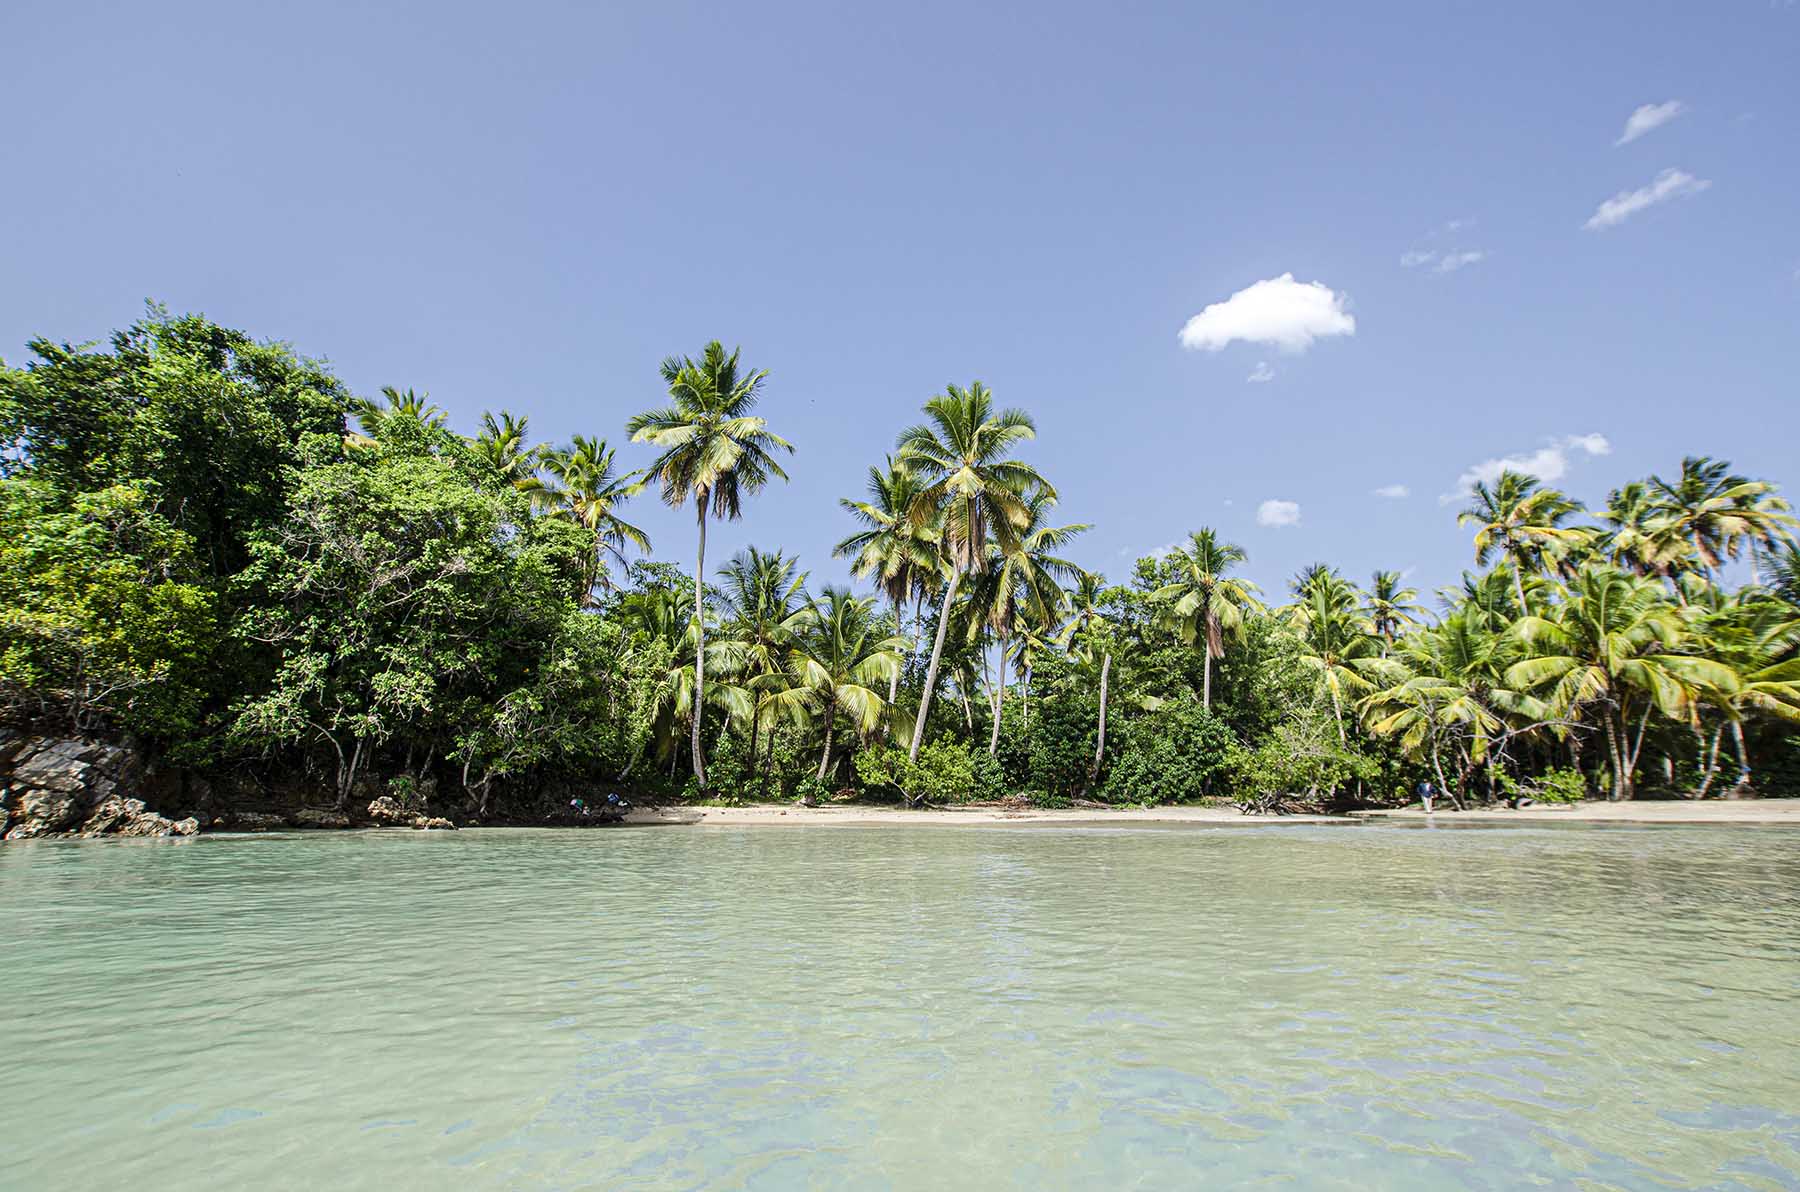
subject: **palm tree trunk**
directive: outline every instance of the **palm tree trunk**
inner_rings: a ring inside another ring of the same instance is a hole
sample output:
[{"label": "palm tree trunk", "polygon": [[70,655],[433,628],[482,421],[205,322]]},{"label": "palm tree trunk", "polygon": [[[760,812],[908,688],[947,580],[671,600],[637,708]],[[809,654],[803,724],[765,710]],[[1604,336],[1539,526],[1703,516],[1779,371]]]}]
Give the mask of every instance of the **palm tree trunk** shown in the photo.
[{"label": "palm tree trunk", "polygon": [[1743,789],[1749,785],[1751,778],[1751,770],[1740,721],[1734,718],[1731,723],[1735,749],[1739,760],[1740,774],[1737,784],[1737,789]]},{"label": "palm tree trunk", "polygon": [[1520,615],[1524,616],[1528,612],[1523,584],[1523,566],[1521,561],[1515,559],[1513,563],[1515,576],[1515,586]]},{"label": "palm tree trunk", "polygon": [[920,749],[941,660],[941,655],[953,603],[960,578],[960,570],[952,572],[940,615],[921,699],[909,752],[909,760],[916,761]]},{"label": "palm tree trunk", "polygon": [[1003,636],[1000,643],[997,671],[996,693],[994,703],[994,716],[988,753],[993,757],[996,753],[1000,731],[1006,682],[1005,678],[1007,655],[1006,640]]},{"label": "palm tree trunk", "polygon": [[1110,652],[1103,656],[1103,664],[1100,680],[1097,743],[1088,778],[1090,789],[1097,780],[1105,745],[1108,685],[1110,665]]},{"label": "palm tree trunk", "polygon": [[703,593],[707,519],[706,514],[706,494],[701,493],[697,502],[698,544],[694,607],[695,611],[697,648],[696,653],[694,699],[691,720],[691,745],[693,769],[698,788],[703,793],[707,790],[702,749],[702,725],[704,701],[704,663],[705,635]]},{"label": "palm tree trunk", "polygon": [[1603,721],[1606,733],[1608,752],[1613,771],[1612,801],[1621,801],[1628,797],[1625,793],[1626,776],[1619,728],[1617,724],[1617,713],[1608,707],[1603,714]]},{"label": "palm tree trunk", "polygon": [[1029,697],[1031,686],[1031,668],[1027,665],[1022,668],[1022,716],[1024,728],[1029,729]]},{"label": "palm tree trunk", "polygon": [[825,715],[826,721],[826,727],[824,741],[824,747],[817,775],[818,781],[823,782],[832,750],[834,721],[833,708],[828,704]]},{"label": "palm tree trunk", "polygon": [[1725,726],[1722,722],[1714,729],[1709,750],[1703,734],[1696,728],[1696,738],[1702,749],[1701,760],[1703,768],[1703,779],[1694,797],[1700,800],[1705,798],[1717,774],[1719,750]]},{"label": "palm tree trunk", "polygon": [[1210,692],[1213,657],[1209,633],[1206,640],[1203,644],[1203,707],[1210,711]]},{"label": "palm tree trunk", "polygon": [[[896,667],[890,679],[890,689],[888,695],[888,712],[891,716],[892,709],[897,697],[897,692],[901,666]],[[896,618],[896,632],[903,635],[903,606],[901,601],[897,598],[892,601]]]}]

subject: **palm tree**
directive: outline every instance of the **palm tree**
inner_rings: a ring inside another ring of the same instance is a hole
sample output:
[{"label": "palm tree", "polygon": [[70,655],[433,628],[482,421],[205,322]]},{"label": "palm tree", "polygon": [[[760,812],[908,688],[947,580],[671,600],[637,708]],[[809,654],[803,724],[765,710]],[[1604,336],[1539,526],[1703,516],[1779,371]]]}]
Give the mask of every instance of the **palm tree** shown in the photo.
[{"label": "palm tree", "polygon": [[619,517],[617,510],[645,487],[640,470],[618,475],[615,470],[615,451],[603,440],[576,435],[568,447],[543,453],[542,467],[553,479],[555,484],[541,486],[541,498],[591,535],[593,546],[584,565],[584,604],[592,604],[596,590],[610,587],[609,558],[625,565],[627,544],[648,555],[652,547],[645,531]]},{"label": "palm tree", "polygon": [[1788,503],[1775,494],[1775,485],[1731,474],[1729,463],[1702,456],[1683,458],[1680,477],[1672,482],[1651,476],[1656,513],[1665,520],[1671,533],[1689,545],[1709,579],[1726,558],[1736,559],[1744,545],[1750,545],[1753,565],[1757,547],[1771,548],[1789,539],[1794,528],[1800,525],[1791,515]]},{"label": "palm tree", "polygon": [[[1697,689],[1704,687],[1730,688],[1734,677],[1718,662],[1682,653],[1688,643],[1687,627],[1658,584],[1602,564],[1589,564],[1559,590],[1557,603],[1544,613],[1523,616],[1512,629],[1535,655],[1508,666],[1505,681],[1518,690],[1542,692],[1549,709],[1561,716],[1593,715],[1604,729],[1613,779],[1613,800],[1631,799],[1634,791],[1633,776],[1652,708],[1674,719],[1686,716]],[[1628,731],[1633,716],[1641,711],[1635,737]]]},{"label": "palm tree", "polygon": [[941,525],[941,540],[949,560],[949,576],[908,756],[917,760],[938,674],[946,631],[962,578],[986,570],[990,536],[1005,551],[1014,549],[1030,522],[1028,499],[1034,493],[1055,497],[1054,488],[1031,466],[1008,457],[1021,441],[1035,438],[1035,424],[1019,409],[994,410],[991,392],[978,380],[967,389],[952,385],[924,405],[927,422],[904,431],[898,440],[900,463],[916,475],[921,486],[912,504],[911,517],[916,526]]},{"label": "palm tree", "polygon": [[[852,575],[860,579],[873,578],[892,606],[897,628],[904,630],[904,605],[909,599],[915,602],[915,611],[939,570],[939,528],[915,523],[910,512],[920,490],[916,475],[888,456],[883,467],[868,469],[868,499],[860,502],[843,497],[838,503],[864,526],[835,546],[834,555],[852,557]],[[888,700],[890,708],[896,699],[900,672],[897,668],[891,679]]]},{"label": "palm tree", "polygon": [[1379,639],[1367,631],[1357,611],[1357,593],[1353,586],[1326,566],[1315,565],[1304,570],[1292,585],[1296,601],[1285,610],[1285,618],[1300,635],[1302,646],[1299,662],[1313,671],[1330,696],[1341,742],[1347,741],[1342,708],[1351,696],[1368,692],[1374,687],[1364,672],[1371,670]]},{"label": "palm tree", "polygon": [[691,748],[695,779],[701,790],[706,790],[700,710],[704,707],[705,616],[704,605],[705,546],[708,515],[734,520],[740,518],[742,499],[760,492],[771,476],[787,479],[774,454],[778,450],[793,451],[792,444],[767,430],[766,420],[753,414],[768,370],[741,370],[738,349],[727,354],[718,340],[707,343],[700,358],[668,357],[660,368],[672,404],[634,416],[627,425],[634,442],[647,442],[661,451],[647,472],[660,486],[664,502],[677,509],[693,498],[698,530],[694,601],[698,640],[695,650],[696,711],[691,731]]},{"label": "palm tree", "polygon": [[490,411],[482,414],[482,428],[473,441],[476,454],[493,468],[502,479],[520,491],[536,494],[544,488],[538,473],[544,452],[530,444],[527,418],[516,416],[507,410],[497,416]]},{"label": "palm tree", "polygon": [[1792,606],[1750,587],[1731,599],[1711,588],[1694,626],[1701,654],[1732,672],[1729,686],[1707,685],[1700,690],[1700,699],[1723,713],[1707,749],[1704,744],[1701,762],[1703,781],[1695,796],[1705,796],[1716,772],[1720,740],[1725,727],[1730,728],[1739,765],[1738,788],[1748,787],[1752,772],[1743,731],[1743,721],[1758,713],[1789,721],[1800,721],[1800,657],[1794,653],[1800,642],[1800,617]]},{"label": "palm tree", "polygon": [[1663,515],[1649,486],[1645,482],[1635,481],[1609,491],[1606,508],[1596,515],[1609,527],[1599,539],[1600,553],[1615,565],[1640,575],[1655,575],[1669,581],[1682,562],[1686,548],[1679,535]]},{"label": "palm tree", "polygon": [[1213,660],[1223,660],[1225,638],[1240,635],[1246,613],[1259,608],[1256,585],[1247,580],[1230,577],[1228,571],[1247,560],[1247,553],[1237,544],[1221,542],[1213,529],[1203,528],[1190,534],[1189,542],[1168,556],[1178,578],[1152,592],[1151,600],[1165,606],[1165,616],[1175,624],[1185,645],[1203,642],[1203,706],[1209,708]]},{"label": "palm tree", "polygon": [[792,668],[797,687],[810,693],[818,702],[824,721],[824,744],[817,776],[823,782],[831,760],[836,715],[846,713],[858,734],[865,737],[879,727],[885,703],[873,685],[887,679],[899,665],[906,643],[904,636],[883,634],[871,613],[873,598],[858,598],[842,587],[828,587],[823,590],[814,627],[802,635]]},{"label": "palm tree", "polygon": [[1478,480],[1472,490],[1473,505],[1458,514],[1458,525],[1473,524],[1480,526],[1474,539],[1476,564],[1484,566],[1496,552],[1512,564],[1520,608],[1525,608],[1524,574],[1543,570],[1545,562],[1581,544],[1587,536],[1586,531],[1561,524],[1580,510],[1580,506],[1557,490],[1541,487],[1537,477],[1509,470],[1502,471],[1492,486]]},{"label": "palm tree", "polygon": [[1418,617],[1424,610],[1417,605],[1418,593],[1414,589],[1402,587],[1402,575],[1395,571],[1375,571],[1372,576],[1371,586],[1365,596],[1363,608],[1367,631],[1382,640],[1384,655],[1403,630],[1418,624]]},{"label": "palm tree", "polygon": [[1053,528],[1042,524],[1044,515],[1056,504],[1054,496],[1034,491],[1025,502],[1026,519],[1010,547],[998,541],[991,546],[989,564],[969,596],[980,617],[971,619],[970,634],[977,634],[984,625],[998,640],[998,679],[989,754],[996,752],[1006,687],[1005,672],[1010,641],[1023,621],[1030,619],[1047,626],[1059,616],[1065,595],[1058,581],[1076,577],[1081,571],[1073,562],[1054,554],[1091,527],[1085,523]]},{"label": "palm tree", "polygon": [[[1058,643],[1073,654],[1091,659],[1099,640],[1109,626],[1109,620],[1103,608],[1105,585],[1104,576],[1082,570],[1075,586],[1068,594],[1069,615],[1059,634]],[[1108,688],[1112,659],[1111,648],[1100,648],[1101,662],[1098,680],[1098,712],[1096,750],[1087,776],[1090,789],[1097,780],[1105,746]]]},{"label": "palm tree", "polygon": [[347,445],[370,446],[384,437],[384,430],[391,434],[392,428],[402,425],[412,425],[428,432],[442,429],[447,417],[446,411],[429,402],[428,394],[418,394],[409,388],[403,391],[391,386],[383,386],[380,391],[386,403],[364,398],[354,398],[350,406],[364,432],[360,434],[352,433],[345,436]]},{"label": "palm tree", "polygon": [[801,637],[818,619],[817,609],[805,590],[806,574],[799,572],[797,560],[785,558],[781,552],[765,553],[752,546],[738,553],[719,573],[726,628],[741,649],[742,685],[756,697],[750,724],[751,761],[754,768],[757,763],[761,723],[765,710],[788,710],[792,719],[795,703],[787,678]]}]

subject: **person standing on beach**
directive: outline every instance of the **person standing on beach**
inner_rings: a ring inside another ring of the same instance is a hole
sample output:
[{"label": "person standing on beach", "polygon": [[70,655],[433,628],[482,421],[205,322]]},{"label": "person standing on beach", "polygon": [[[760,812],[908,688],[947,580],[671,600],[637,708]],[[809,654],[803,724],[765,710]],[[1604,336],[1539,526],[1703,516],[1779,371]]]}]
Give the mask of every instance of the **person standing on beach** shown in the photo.
[{"label": "person standing on beach", "polygon": [[1418,785],[1417,791],[1423,808],[1426,813],[1432,813],[1433,809],[1432,805],[1434,794],[1432,785],[1428,779],[1422,779]]}]

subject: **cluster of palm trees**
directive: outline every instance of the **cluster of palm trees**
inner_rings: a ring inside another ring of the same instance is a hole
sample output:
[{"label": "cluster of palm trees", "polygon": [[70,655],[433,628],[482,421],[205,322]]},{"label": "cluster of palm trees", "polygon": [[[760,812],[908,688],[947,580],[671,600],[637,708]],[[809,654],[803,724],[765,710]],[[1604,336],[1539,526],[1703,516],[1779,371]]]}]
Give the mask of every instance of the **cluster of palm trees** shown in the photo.
[{"label": "cluster of palm trees", "polygon": [[[1252,614],[1274,614],[1299,640],[1299,663],[1312,673],[1346,743],[1353,727],[1394,743],[1424,765],[1452,799],[1500,779],[1565,764],[1596,775],[1615,799],[1632,798],[1651,741],[1668,779],[1680,767],[1693,776],[1688,794],[1703,796],[1714,787],[1724,735],[1733,741],[1741,786],[1753,775],[1743,729],[1757,716],[1800,722],[1800,611],[1794,600],[1794,519],[1771,485],[1733,474],[1723,461],[1689,457],[1674,481],[1654,477],[1613,491],[1596,524],[1579,524],[1580,504],[1529,475],[1508,471],[1475,487],[1459,522],[1475,525],[1475,561],[1494,566],[1439,594],[1442,612],[1430,618],[1396,572],[1380,572],[1361,590],[1323,564],[1306,568],[1291,582],[1291,603],[1271,611],[1258,603],[1255,587],[1226,574],[1245,554],[1202,530],[1173,558],[1182,579],[1159,591],[1187,641],[1204,640],[1209,665]],[[1721,566],[1747,555],[1755,572],[1769,569],[1773,582],[1726,589]]]},{"label": "cluster of palm trees", "polygon": [[[1474,484],[1458,523],[1473,525],[1476,566],[1429,614],[1397,572],[1378,571],[1362,589],[1321,563],[1294,577],[1285,604],[1272,608],[1240,573],[1246,551],[1203,528],[1166,556],[1144,598],[1157,626],[1200,654],[1199,704],[1212,707],[1216,673],[1258,617],[1284,633],[1345,748],[1388,745],[1426,769],[1451,798],[1559,764],[1586,771],[1616,798],[1631,797],[1650,750],[1671,779],[1678,762],[1698,795],[1712,790],[1728,734],[1743,784],[1752,776],[1743,727],[1757,717],[1800,719],[1800,567],[1791,537],[1798,524],[1771,484],[1734,474],[1726,462],[1690,457],[1672,481],[1655,476],[1616,489],[1589,522],[1577,501],[1519,471]],[[839,502],[858,525],[834,550],[874,595],[829,586],[812,595],[794,558],[748,548],[705,582],[708,523],[742,516],[745,502],[784,474],[778,458],[794,449],[754,412],[767,378],[713,341],[696,357],[670,357],[660,368],[669,403],[629,420],[630,437],[658,451],[646,469],[623,472],[606,441],[578,436],[561,449],[530,445],[524,419],[487,415],[472,447],[509,482],[594,537],[585,591],[599,607],[630,550],[649,553],[649,538],[620,515],[624,504],[652,484],[670,507],[694,507],[697,549],[690,602],[665,586],[631,593],[612,606],[628,625],[669,654],[658,736],[672,765],[673,742],[685,731],[694,779],[705,790],[707,717],[747,739],[752,767],[766,767],[781,729],[810,733],[824,781],[847,740],[889,739],[917,760],[937,698],[954,698],[973,742],[980,700],[991,754],[999,744],[1005,701],[1015,697],[1029,726],[1033,673],[1050,653],[1093,679],[1100,699],[1091,786],[1105,757],[1107,694],[1118,638],[1108,631],[1108,589],[1064,553],[1088,525],[1055,523],[1056,488],[1016,453],[1036,432],[1023,410],[999,408],[985,385],[948,386],[869,475],[866,494]],[[392,392],[362,412],[367,431],[400,417],[437,427],[443,415],[417,394]],[[1747,557],[1753,582],[1728,592],[1722,569]]]}]

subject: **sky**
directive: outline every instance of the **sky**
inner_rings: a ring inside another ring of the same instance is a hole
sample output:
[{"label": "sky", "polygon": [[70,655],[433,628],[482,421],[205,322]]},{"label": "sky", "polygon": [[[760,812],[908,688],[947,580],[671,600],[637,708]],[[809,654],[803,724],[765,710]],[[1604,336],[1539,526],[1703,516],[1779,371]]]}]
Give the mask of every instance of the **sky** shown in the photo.
[{"label": "sky", "polygon": [[[1210,525],[1249,551],[1248,575],[1276,595],[1301,565],[1324,560],[1356,578],[1391,567],[1429,591],[1472,563],[1456,495],[1508,459],[1593,504],[1615,485],[1705,453],[1785,485],[1800,482],[1800,6],[1788,0],[1713,3],[912,5],[91,4],[62,0],[12,6],[0,98],[8,139],[0,198],[0,359],[23,364],[27,339],[98,340],[157,300],[324,358],[354,390],[423,389],[467,432],[486,408],[522,412],[545,440],[586,432],[624,445],[627,417],[663,402],[657,364],[717,337],[771,374],[760,413],[798,447],[789,474],[708,539],[713,561],[747,543],[797,552],[818,583],[845,575],[829,548],[852,528],[836,498],[853,495],[932,394],[977,379],[1036,418],[1040,437],[1023,452],[1060,490],[1059,520],[1094,524],[1070,554],[1119,581],[1136,558]],[[644,495],[631,509],[666,557],[692,565],[693,521]],[[641,467],[651,450],[625,443],[619,457]]]}]

